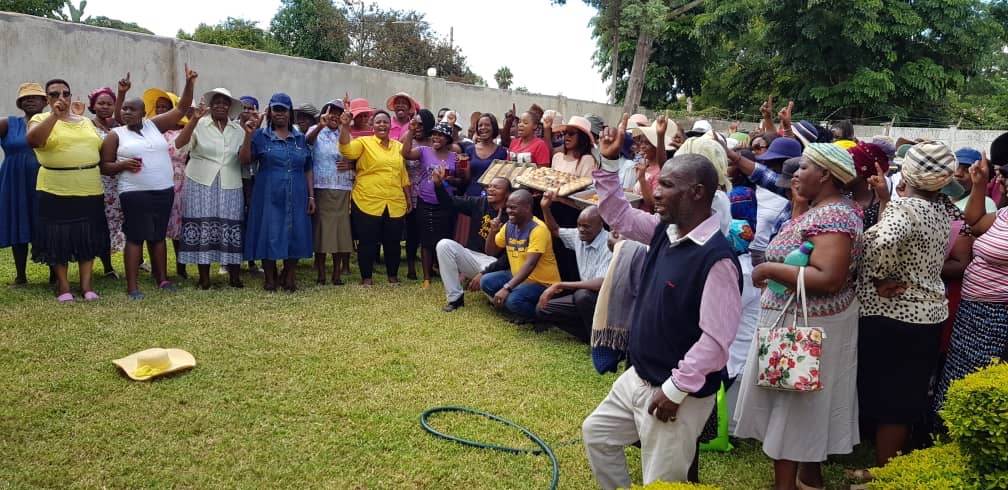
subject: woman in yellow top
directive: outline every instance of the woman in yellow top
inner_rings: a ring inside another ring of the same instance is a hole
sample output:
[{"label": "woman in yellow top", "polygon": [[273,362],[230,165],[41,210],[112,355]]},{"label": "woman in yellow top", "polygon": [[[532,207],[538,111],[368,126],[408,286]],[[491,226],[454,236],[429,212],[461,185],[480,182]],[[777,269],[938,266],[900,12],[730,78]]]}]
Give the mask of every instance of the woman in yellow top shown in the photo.
[{"label": "woman in yellow top", "polygon": [[372,273],[379,245],[384,249],[385,263],[389,284],[399,283],[397,278],[401,249],[400,242],[405,216],[412,206],[409,196],[410,182],[401,152],[402,144],[389,136],[391,117],[385,110],[378,110],[373,117],[374,135],[351,139],[351,114],[348,110],[340,116],[339,150],[347,160],[356,160],[356,177],[351,193],[351,220],[359,240],[358,260],[363,286],[372,285]]},{"label": "woman in yellow top", "polygon": [[93,259],[109,250],[110,244],[105,215],[103,188],[99,168],[99,152],[102,141],[91,121],[70,111],[71,97],[70,85],[65,80],[53,79],[44,85],[51,112],[38,114],[31,118],[26,139],[35,150],[40,166],[37,182],[38,218],[32,239],[32,260],[52,265],[56,274],[57,284],[57,302],[70,303],[74,298],[67,279],[67,264],[71,261],[78,261],[80,286],[85,300],[92,301],[100,298],[92,289],[92,273]]}]

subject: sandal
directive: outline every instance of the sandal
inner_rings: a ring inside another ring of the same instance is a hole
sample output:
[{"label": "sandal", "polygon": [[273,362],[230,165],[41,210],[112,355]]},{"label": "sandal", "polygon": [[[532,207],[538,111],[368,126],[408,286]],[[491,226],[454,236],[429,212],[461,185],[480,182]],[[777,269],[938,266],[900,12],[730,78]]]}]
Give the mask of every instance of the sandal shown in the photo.
[{"label": "sandal", "polygon": [[816,487],[810,486],[806,484],[801,481],[800,477],[796,476],[796,488],[799,490],[825,490],[824,487]]},{"label": "sandal", "polygon": [[849,470],[849,469],[844,471],[844,476],[848,479],[856,480],[863,483],[872,481],[874,478],[868,469],[863,469]]},{"label": "sandal", "polygon": [[139,300],[144,298],[144,293],[138,290],[128,292],[129,299],[135,300]]},{"label": "sandal", "polygon": [[163,281],[158,285],[159,289],[171,292],[175,292],[177,289],[172,283],[166,280],[164,281]]},{"label": "sandal", "polygon": [[89,302],[94,301],[100,299],[100,296],[93,291],[86,291],[83,295],[84,299]]},{"label": "sandal", "polygon": [[56,301],[61,304],[69,304],[74,302],[74,296],[69,292],[58,295],[56,298]]}]

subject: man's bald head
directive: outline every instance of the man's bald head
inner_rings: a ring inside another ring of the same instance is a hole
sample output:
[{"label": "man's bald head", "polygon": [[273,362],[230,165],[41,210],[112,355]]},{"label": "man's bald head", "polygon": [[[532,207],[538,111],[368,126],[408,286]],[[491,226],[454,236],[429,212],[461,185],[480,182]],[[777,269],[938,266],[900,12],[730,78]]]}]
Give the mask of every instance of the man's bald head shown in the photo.
[{"label": "man's bald head", "polygon": [[509,196],[506,205],[506,211],[509,217],[509,221],[519,226],[523,225],[532,219],[532,213],[533,199],[531,193],[527,190],[523,189],[519,189],[512,192]]},{"label": "man's bald head", "polygon": [[715,193],[718,188],[718,174],[713,164],[707,157],[697,154],[685,154],[683,155],[677,155],[667,161],[662,168],[662,175],[667,172],[671,173],[679,178],[685,178],[690,180],[695,183],[703,185],[704,189],[704,194],[711,202]]},{"label": "man's bald head", "polygon": [[594,241],[603,228],[604,223],[598,210],[598,206],[592,205],[582,210],[577,220],[577,226],[580,239],[585,242],[590,242]]}]

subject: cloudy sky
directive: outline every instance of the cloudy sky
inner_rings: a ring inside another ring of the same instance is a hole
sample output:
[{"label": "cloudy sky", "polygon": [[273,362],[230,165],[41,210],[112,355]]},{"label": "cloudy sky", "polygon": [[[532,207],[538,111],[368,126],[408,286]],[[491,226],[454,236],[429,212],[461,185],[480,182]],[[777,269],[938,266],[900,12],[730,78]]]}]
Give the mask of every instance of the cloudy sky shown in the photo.
[{"label": "cloudy sky", "polygon": [[[377,4],[384,9],[417,10],[423,13],[434,30],[445,36],[454,28],[454,43],[467,58],[470,67],[487,81],[490,86],[496,86],[492,76],[500,66],[508,66],[514,75],[514,86],[525,86],[533,93],[560,94],[573,98],[605,102],[607,97],[604,84],[591,59],[595,46],[588,23],[594,11],[579,0],[569,0],[566,6],[551,6],[549,0],[512,0],[507,2],[480,0],[437,2],[417,2],[413,0],[378,0]],[[279,6],[280,0],[249,1],[245,0],[177,0],[167,3],[158,3],[117,0],[89,0],[84,15],[100,15],[136,23],[162,36],[174,37],[179,28],[191,33],[199,23],[215,24],[230,16],[258,21],[261,28],[266,28]],[[354,3],[352,8],[359,8],[359,3]]]}]

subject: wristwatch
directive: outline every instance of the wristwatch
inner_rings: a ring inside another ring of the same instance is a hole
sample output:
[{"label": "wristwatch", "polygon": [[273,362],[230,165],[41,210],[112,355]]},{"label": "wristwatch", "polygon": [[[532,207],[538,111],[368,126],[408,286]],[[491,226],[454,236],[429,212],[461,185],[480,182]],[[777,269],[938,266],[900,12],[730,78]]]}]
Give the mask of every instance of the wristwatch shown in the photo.
[{"label": "wristwatch", "polygon": [[512,292],[512,287],[507,284],[506,284],[502,286],[502,289],[507,290],[509,293]]}]

